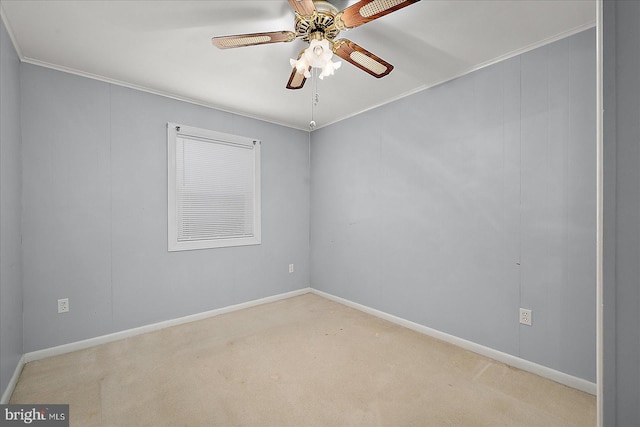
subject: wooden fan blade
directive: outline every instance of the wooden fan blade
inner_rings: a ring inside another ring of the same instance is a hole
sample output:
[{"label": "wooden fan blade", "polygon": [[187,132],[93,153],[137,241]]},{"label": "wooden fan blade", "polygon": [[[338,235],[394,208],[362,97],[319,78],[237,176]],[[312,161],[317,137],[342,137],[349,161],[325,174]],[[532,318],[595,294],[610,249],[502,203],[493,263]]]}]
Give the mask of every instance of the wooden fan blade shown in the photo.
[{"label": "wooden fan blade", "polygon": [[361,0],[345,9],[336,16],[336,20],[339,26],[346,28],[353,28],[361,25],[403,8],[421,0]]},{"label": "wooden fan blade", "polygon": [[225,49],[249,46],[283,42],[290,42],[294,40],[296,36],[295,32],[287,31],[277,31],[275,32],[269,32],[246,34],[228,36],[214,37],[212,39],[212,43],[217,47],[221,49]]},{"label": "wooden fan blade", "polygon": [[294,10],[299,14],[303,16],[309,16],[313,14],[316,10],[315,6],[312,0],[289,0],[289,3]]},{"label": "wooden fan blade", "polygon": [[359,68],[377,78],[383,77],[390,73],[394,68],[392,65],[351,41],[346,39],[340,39],[334,43],[333,50],[335,54]]},{"label": "wooden fan blade", "polygon": [[[301,89],[304,85],[306,81],[306,77],[302,74],[298,73],[296,68],[294,67],[291,74],[288,82],[286,88],[295,90],[296,89]],[[299,53],[298,60],[304,53],[304,49]],[[311,67],[307,68],[310,72]]]}]

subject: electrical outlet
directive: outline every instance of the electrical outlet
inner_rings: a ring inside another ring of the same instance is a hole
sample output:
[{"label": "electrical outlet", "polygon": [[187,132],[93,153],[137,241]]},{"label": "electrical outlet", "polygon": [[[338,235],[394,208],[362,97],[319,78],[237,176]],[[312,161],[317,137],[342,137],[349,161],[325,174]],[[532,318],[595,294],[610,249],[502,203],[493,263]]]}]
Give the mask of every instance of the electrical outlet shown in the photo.
[{"label": "electrical outlet", "polygon": [[294,264],[289,264],[289,273],[293,273],[294,271]]},{"label": "electrical outlet", "polygon": [[58,313],[64,313],[69,312],[69,299],[67,298],[63,299],[58,299]]},{"label": "electrical outlet", "polygon": [[520,324],[522,324],[530,326],[532,325],[532,311],[529,309],[520,308],[520,315],[519,319]]}]

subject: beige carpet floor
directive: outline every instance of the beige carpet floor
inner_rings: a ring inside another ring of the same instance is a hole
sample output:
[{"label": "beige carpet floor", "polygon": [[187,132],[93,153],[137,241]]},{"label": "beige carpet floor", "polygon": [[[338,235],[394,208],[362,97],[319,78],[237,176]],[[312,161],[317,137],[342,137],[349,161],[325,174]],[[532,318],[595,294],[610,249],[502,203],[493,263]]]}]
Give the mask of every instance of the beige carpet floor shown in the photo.
[{"label": "beige carpet floor", "polygon": [[595,397],[497,362],[312,294],[300,296],[29,363],[25,366],[10,403],[69,403],[71,426],[423,426],[592,426],[597,422]]}]

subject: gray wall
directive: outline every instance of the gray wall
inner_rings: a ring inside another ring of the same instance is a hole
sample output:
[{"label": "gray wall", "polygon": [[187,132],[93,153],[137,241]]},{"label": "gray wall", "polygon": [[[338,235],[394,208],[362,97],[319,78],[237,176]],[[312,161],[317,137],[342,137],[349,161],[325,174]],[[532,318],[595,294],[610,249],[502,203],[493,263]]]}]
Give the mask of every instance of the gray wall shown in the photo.
[{"label": "gray wall", "polygon": [[0,94],[0,168],[0,396],[3,394],[14,372],[23,350],[22,290],[21,225],[21,193],[20,100],[19,60],[3,23],[0,18]]},{"label": "gray wall", "polygon": [[[309,137],[307,133],[27,64],[21,64],[23,171],[24,352],[27,352],[298,289],[309,286]],[[167,253],[167,170],[166,125],[169,121],[262,139],[262,245]],[[70,298],[70,313],[57,315],[57,298]],[[295,263],[295,273],[288,274],[288,263]]]},{"label": "gray wall", "polygon": [[[595,286],[595,28],[554,43],[314,132],[311,139],[311,283],[313,287],[590,381],[595,381],[596,353]],[[518,325],[518,307],[533,309],[533,327]]]},{"label": "gray wall", "polygon": [[604,125],[605,219],[605,262],[604,303],[605,327],[604,405],[605,426],[640,426],[640,420],[640,75],[640,4],[636,1],[605,2],[604,17],[604,69],[605,119]]}]

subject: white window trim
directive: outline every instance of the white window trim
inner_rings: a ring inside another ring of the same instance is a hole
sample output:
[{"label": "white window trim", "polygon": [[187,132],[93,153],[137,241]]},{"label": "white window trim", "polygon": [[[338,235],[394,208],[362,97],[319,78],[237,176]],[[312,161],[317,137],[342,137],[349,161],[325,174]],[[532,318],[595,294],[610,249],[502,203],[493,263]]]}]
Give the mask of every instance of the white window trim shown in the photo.
[{"label": "white window trim", "polygon": [[[178,251],[252,245],[261,244],[261,219],[260,152],[261,140],[223,133],[174,123],[168,122],[167,127],[168,181],[168,251]],[[254,235],[250,237],[188,241],[178,241],[177,229],[176,170],[176,144],[178,135],[183,135],[212,140],[228,144],[236,144],[253,147],[254,153],[255,180],[254,185]]]}]

